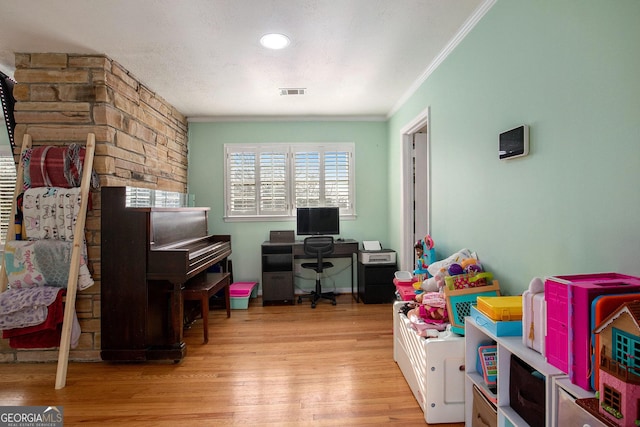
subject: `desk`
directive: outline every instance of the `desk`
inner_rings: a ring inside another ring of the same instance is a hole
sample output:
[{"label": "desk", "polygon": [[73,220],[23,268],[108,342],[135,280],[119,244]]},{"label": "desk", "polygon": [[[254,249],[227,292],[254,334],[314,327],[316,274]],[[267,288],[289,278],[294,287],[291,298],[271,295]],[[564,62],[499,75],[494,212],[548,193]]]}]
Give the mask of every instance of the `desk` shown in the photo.
[{"label": "desk", "polygon": [[[294,279],[294,259],[309,258],[304,252],[303,241],[298,241],[286,243],[264,241],[261,248],[262,262],[262,291],[263,305],[276,302],[294,304],[295,300]],[[357,293],[354,292],[354,282],[353,278],[354,270],[354,257],[358,252],[358,241],[352,239],[336,240],[333,254],[324,258],[350,258],[351,286],[352,297],[358,301]]]}]

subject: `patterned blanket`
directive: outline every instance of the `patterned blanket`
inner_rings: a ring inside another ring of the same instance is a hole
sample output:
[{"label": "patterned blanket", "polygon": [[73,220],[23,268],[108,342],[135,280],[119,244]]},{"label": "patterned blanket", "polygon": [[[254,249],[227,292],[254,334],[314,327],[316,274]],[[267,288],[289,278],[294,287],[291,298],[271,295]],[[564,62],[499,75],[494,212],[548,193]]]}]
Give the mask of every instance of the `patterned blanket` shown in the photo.
[{"label": "patterned blanket", "polygon": [[24,192],[22,211],[24,228],[26,232],[26,239],[51,239],[73,241],[75,222],[80,209],[81,197],[79,188],[60,188],[43,187],[39,188],[30,188]]},{"label": "patterned blanket", "polygon": [[[65,241],[46,239],[48,240],[20,241],[7,241],[5,248],[5,266],[10,288],[15,289],[43,286],[66,288],[67,283],[73,243]],[[84,253],[80,258],[80,264],[78,278],[78,289],[83,290],[95,284],[86,263],[86,257]]]},{"label": "patterned blanket", "polygon": [[[81,182],[83,161],[86,149],[77,144],[69,144],[71,145],[61,147],[49,146],[41,146],[26,150],[22,155],[22,160],[24,167],[24,189],[47,186],[56,187],[79,187]],[[92,171],[90,184],[91,188],[99,188],[99,178],[96,172]]]},{"label": "patterned blanket", "polygon": [[[59,346],[64,315],[64,307],[63,300],[64,290],[58,288],[44,287],[36,288],[12,289],[0,294],[0,330],[2,330],[2,338],[8,339],[11,348],[49,348]],[[81,333],[80,325],[74,310],[71,332],[71,347],[76,349]]]},{"label": "patterned blanket", "polygon": [[32,326],[41,324],[47,317],[47,306],[51,305],[57,298],[60,289],[47,287],[38,287],[40,288],[18,289],[10,289],[0,294],[0,330]]}]

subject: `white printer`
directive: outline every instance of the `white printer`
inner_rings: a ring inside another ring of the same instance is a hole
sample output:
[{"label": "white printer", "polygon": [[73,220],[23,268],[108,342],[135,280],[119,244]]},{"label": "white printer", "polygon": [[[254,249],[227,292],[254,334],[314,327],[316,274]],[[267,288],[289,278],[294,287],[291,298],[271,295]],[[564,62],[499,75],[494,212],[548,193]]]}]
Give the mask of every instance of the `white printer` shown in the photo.
[{"label": "white printer", "polygon": [[378,241],[363,241],[363,250],[360,250],[358,256],[360,258],[357,260],[363,264],[396,264],[396,252],[388,249],[383,249]]}]

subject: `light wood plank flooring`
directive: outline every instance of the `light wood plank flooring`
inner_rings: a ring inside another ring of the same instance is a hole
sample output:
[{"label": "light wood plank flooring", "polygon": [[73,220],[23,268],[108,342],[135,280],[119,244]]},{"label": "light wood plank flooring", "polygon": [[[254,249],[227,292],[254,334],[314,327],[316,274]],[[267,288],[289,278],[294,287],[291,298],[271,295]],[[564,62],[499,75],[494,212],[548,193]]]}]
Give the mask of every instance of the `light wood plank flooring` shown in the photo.
[{"label": "light wood plank flooring", "polygon": [[[392,424],[411,426],[425,425],[423,414],[392,357],[392,308],[391,304],[367,305],[353,301],[350,295],[340,295],[336,307],[322,300],[316,309],[311,309],[308,300],[296,306],[262,306],[259,298],[251,300],[249,310],[233,310],[228,320],[224,309],[213,309],[210,313],[209,343],[204,345],[201,319],[184,332],[188,350],[186,359],[180,363],[69,363],[66,388],[54,390],[56,364],[0,364],[0,405],[63,406],[65,425],[188,426],[248,425],[255,426],[374,426]],[[440,424],[440,426],[460,426],[464,424]]]}]

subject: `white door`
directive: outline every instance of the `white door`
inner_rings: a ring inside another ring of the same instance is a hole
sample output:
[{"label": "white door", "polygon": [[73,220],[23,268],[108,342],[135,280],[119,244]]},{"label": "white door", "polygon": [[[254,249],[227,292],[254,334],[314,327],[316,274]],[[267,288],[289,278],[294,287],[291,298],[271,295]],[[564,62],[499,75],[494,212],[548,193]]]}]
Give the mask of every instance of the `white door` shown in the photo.
[{"label": "white door", "polygon": [[426,127],[413,135],[413,147],[414,181],[413,185],[414,215],[414,234],[413,238],[414,242],[423,239],[425,235],[429,232],[428,216],[429,184],[428,152]]},{"label": "white door", "polygon": [[401,130],[402,140],[402,185],[401,200],[402,212],[401,219],[402,223],[401,228],[402,232],[400,254],[400,269],[406,271],[413,271],[415,267],[415,253],[413,248],[416,241],[430,233],[430,183],[429,160],[429,109],[427,108],[409,124]]}]

